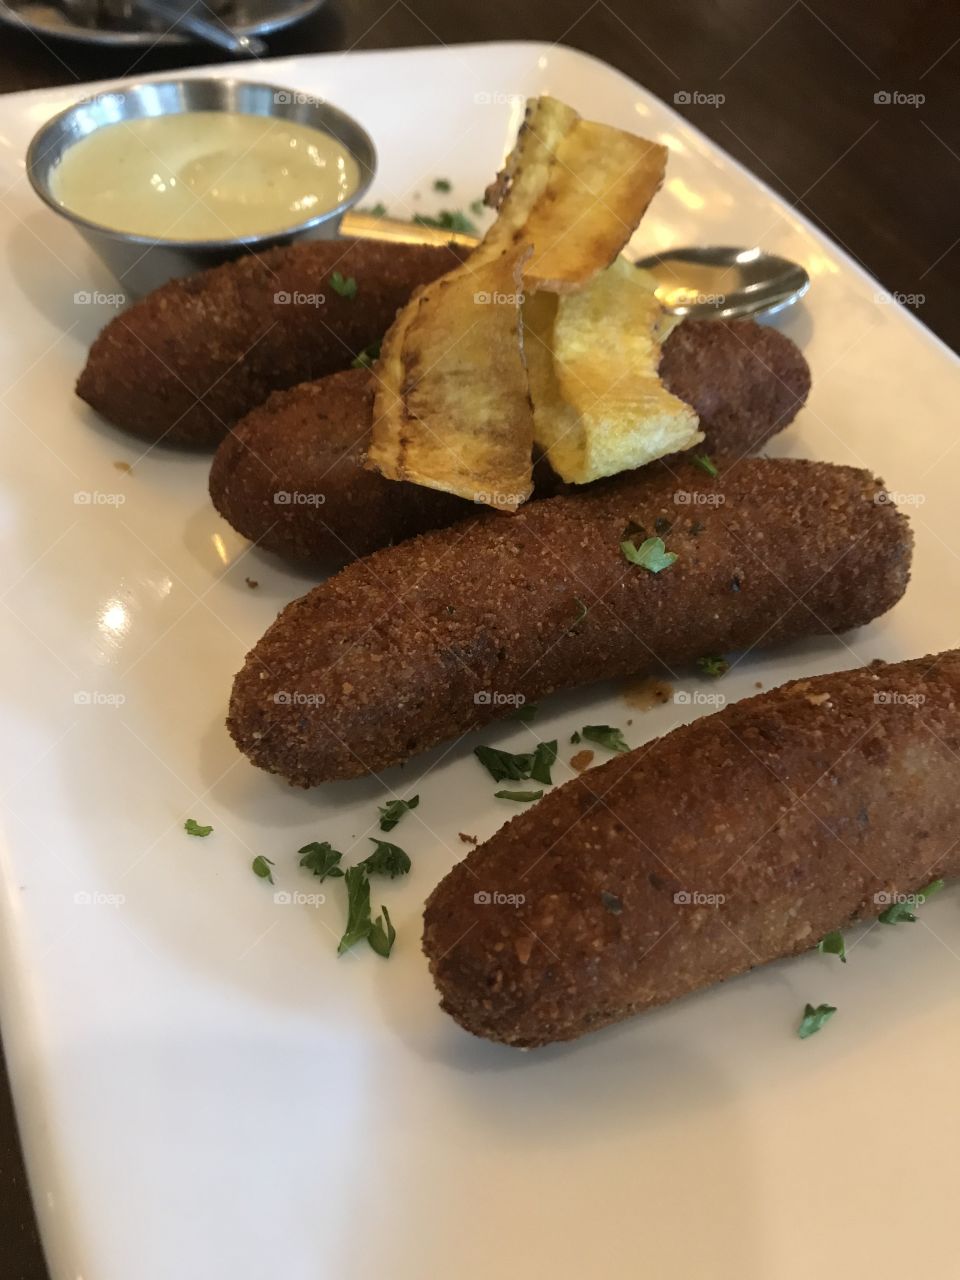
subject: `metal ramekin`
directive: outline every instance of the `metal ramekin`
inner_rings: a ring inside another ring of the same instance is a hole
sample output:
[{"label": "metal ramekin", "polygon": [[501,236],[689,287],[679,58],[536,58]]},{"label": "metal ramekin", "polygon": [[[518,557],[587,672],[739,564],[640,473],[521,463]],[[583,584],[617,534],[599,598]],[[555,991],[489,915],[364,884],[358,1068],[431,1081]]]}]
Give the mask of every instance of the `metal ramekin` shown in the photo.
[{"label": "metal ramekin", "polygon": [[[364,197],[375,175],[377,159],[373,142],[357,121],[321,99],[276,86],[224,78],[186,78],[135,84],[79,101],[44,124],[31,141],[26,158],[27,175],[36,193],[49,207],[72,223],[122,283],[126,292],[136,297],[173,278],[189,274],[251,251],[260,251],[303,239],[336,237],[344,212]],[[159,239],[121,231],[85,219],[60,203],[51,192],[51,174],[69,146],[101,127],[129,119],[197,111],[219,110],[284,118],[321,129],[336,138],[358,163],[361,179],[355,192],[337,207],[276,233],[215,241]]]}]

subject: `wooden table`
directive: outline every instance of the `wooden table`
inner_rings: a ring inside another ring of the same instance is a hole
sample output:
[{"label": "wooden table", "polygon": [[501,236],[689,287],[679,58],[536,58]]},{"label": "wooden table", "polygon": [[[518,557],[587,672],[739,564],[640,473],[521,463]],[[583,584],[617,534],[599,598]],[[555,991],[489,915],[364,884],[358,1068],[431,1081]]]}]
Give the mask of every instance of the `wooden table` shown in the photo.
[{"label": "wooden table", "polygon": [[[622,70],[668,102],[678,93],[724,95],[722,106],[678,105],[684,115],[830,234],[892,293],[917,296],[916,314],[951,346],[960,347],[960,127],[960,9],[950,0],[849,0],[843,7],[814,0],[530,0],[503,6],[464,0],[330,0],[326,8],[299,27],[270,39],[272,54],[514,39],[556,41],[582,48]],[[214,60],[199,48],[120,53],[64,44],[45,46],[31,35],[0,28],[0,91],[150,72]],[[0,1079],[0,1272],[4,1280],[46,1280],[4,1081]],[[923,96],[918,104],[884,100],[883,95]]]}]

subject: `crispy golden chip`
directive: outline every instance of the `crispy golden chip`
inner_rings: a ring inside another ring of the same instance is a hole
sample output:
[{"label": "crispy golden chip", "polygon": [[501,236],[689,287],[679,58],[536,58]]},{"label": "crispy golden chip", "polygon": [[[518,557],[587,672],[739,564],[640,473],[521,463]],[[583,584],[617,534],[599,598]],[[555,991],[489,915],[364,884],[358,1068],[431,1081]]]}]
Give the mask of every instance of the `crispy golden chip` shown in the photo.
[{"label": "crispy golden chip", "polygon": [[572,109],[555,99],[543,97],[530,101],[518,141],[496,183],[488,190],[487,199],[499,205],[499,215],[478,250],[485,255],[521,241],[534,246],[534,253],[523,274],[527,288],[566,292],[579,288],[612,262],[632,235],[664,178],[668,149],[624,130],[582,120]]},{"label": "crispy golden chip", "polygon": [[532,492],[533,421],[522,351],[520,279],[528,248],[519,247],[475,267],[472,260],[419,291],[399,315],[381,347],[373,429],[367,462],[388,478],[407,481],[442,490],[507,511],[514,511]]},{"label": "crispy golden chip", "polygon": [[[513,512],[532,492],[533,412],[523,355],[523,329],[519,313],[521,278],[528,294],[540,289],[564,293],[583,288],[615,260],[663,179],[667,149],[619,130],[584,121],[566,104],[544,97],[531,101],[516,145],[489,197],[500,203],[499,218],[465,263],[415,294],[384,338],[376,371],[379,382],[367,465],[391,479],[407,480]],[[601,412],[581,423],[582,405],[564,379],[579,380],[571,330],[583,319],[598,326],[601,318],[588,308],[565,313],[563,302],[552,315],[548,299],[542,305],[550,327],[548,346],[555,342],[554,323],[569,352],[569,371],[538,361],[540,431],[565,463],[576,439],[581,453],[568,460],[575,477],[592,468],[622,469],[614,459],[635,456],[637,431],[627,447],[616,401],[611,401],[606,426]],[[648,449],[654,448],[655,415],[663,410],[662,439],[672,441],[678,425],[667,413],[654,373],[646,406]],[[603,339],[589,336],[584,365],[603,348],[595,382],[611,381],[603,371],[622,345],[615,325],[606,326]],[[653,312],[643,309],[637,342],[646,343],[642,358],[635,353],[638,372],[657,354]],[[635,317],[624,293],[620,304],[624,319],[633,324]],[[604,429],[614,433],[605,452],[598,437]],[[549,403],[556,405],[557,422],[547,423]],[[606,295],[601,287],[596,306],[602,308]]]},{"label": "crispy golden chip", "polygon": [[525,346],[534,412],[535,438],[555,471],[568,483],[583,483],[637,467],[702,441],[695,411],[666,390],[658,378],[662,309],[641,274],[622,257],[581,292],[565,295],[539,293],[524,305]]}]

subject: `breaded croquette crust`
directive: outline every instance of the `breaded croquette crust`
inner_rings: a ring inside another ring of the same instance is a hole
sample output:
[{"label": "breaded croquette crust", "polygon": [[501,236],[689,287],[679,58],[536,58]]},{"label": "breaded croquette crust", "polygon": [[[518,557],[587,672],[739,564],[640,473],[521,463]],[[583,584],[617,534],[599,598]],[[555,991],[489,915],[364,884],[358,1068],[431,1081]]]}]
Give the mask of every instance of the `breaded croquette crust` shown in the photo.
[{"label": "breaded croquette crust", "polygon": [[788,425],[806,401],[811,385],[810,370],[802,353],[786,335],[748,319],[725,321],[712,320],[683,322],[672,334],[664,346],[658,373],[669,391],[696,408],[706,439],[699,448],[732,458],[756,452],[773,435]]},{"label": "breaded croquette crust", "polygon": [[[911,537],[906,519],[878,497],[883,490],[867,472],[823,463],[782,459],[747,459],[715,480],[691,463],[655,465],[576,494],[531,503],[510,519],[494,512],[400,544],[355,563],[287,607],[249,655],[234,684],[228,723],[237,744],[255,764],[303,786],[375,772],[510,712],[516,694],[533,703],[555,691],[702,656],[855,627],[883,613],[900,598],[909,576]],[[660,536],[677,561],[657,574],[626,561],[620,543]]]},{"label": "breaded croquette crust", "polygon": [[[340,564],[427,530],[443,527],[472,513],[471,504],[435,490],[387,480],[362,466],[372,416],[373,396],[370,376],[361,371],[346,371],[272,395],[266,404],[247,415],[217,449],[210,475],[210,493],[214,506],[236,530],[265,548],[291,559]],[[687,321],[666,340],[663,360],[670,390],[681,391],[699,409],[706,442],[697,448],[732,458],[748,451],[747,440],[757,447],[788,424],[805,397],[810,375],[802,355],[788,338],[751,322]],[[535,477],[539,494],[549,487],[549,468],[542,463]],[[312,496],[287,501],[290,493]]]},{"label": "breaded croquette crust", "polygon": [[475,505],[447,493],[404,482],[394,482],[363,466],[373,411],[373,383],[367,370],[348,370],[274,394],[262,406],[246,416],[219,446],[212,464],[209,485],[213,505],[235,529],[264,548],[291,559],[342,564],[426,530],[446,526],[477,511]]},{"label": "breaded croquette crust", "polygon": [[[195,447],[215,447],[237,420],[264,401],[271,392],[350,367],[352,360],[371,344],[379,341],[415,287],[435,279],[461,261],[462,252],[454,247],[407,245],[365,240],[317,240],[246,257],[163,286],[115,317],[97,337],[77,384],[77,394],[112,423],[148,440]],[[334,271],[357,284],[355,295],[337,291],[330,281]]]},{"label": "breaded croquette crust", "polygon": [[[882,912],[900,894],[914,894],[938,878],[960,875],[960,795],[956,783],[960,743],[960,651],[801,680],[730,706],[570,781],[509,822],[447,875],[426,903],[423,943],[444,1007],[467,1031],[511,1045],[532,1046],[570,1039],[776,958],[806,951],[831,931]],[[493,895],[522,895],[519,905]]]}]

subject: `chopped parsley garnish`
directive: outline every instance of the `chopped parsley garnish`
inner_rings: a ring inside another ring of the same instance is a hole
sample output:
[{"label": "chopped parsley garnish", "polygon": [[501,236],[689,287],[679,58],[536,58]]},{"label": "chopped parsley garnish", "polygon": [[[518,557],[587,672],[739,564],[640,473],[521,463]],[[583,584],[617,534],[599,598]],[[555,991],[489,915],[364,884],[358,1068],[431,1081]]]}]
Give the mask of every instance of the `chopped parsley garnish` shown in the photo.
[{"label": "chopped parsley garnish", "polygon": [[468,235],[475,235],[477,231],[476,225],[460,211],[450,211],[444,210],[433,216],[420,214],[415,215],[413,222],[417,224]]},{"label": "chopped parsley garnish", "polygon": [[332,848],[329,842],[312,842],[298,849],[301,855],[299,865],[310,871],[322,881],[329,877],[335,878],[344,876],[344,872],[339,864],[342,858],[342,853]]},{"label": "chopped parsley garnish", "polygon": [[448,179],[442,178],[436,178],[433,183],[433,188],[436,192],[443,193],[449,193],[452,189],[452,184]]},{"label": "chopped parsley garnish", "polygon": [[578,744],[582,741],[580,733],[578,731],[574,731],[570,738],[570,744],[574,745]]},{"label": "chopped parsley garnish", "polygon": [[529,771],[532,758],[531,754],[515,754],[485,746],[479,746],[474,749],[474,754],[496,782],[507,780],[516,781],[524,780],[529,777]]},{"label": "chopped parsley garnish", "polygon": [[917,917],[913,913],[913,908],[921,906],[927,899],[937,893],[944,887],[944,882],[941,878],[930,883],[927,887],[916,894],[906,896],[905,900],[896,902],[887,908],[878,918],[881,923],[892,925],[908,922],[916,922]]},{"label": "chopped parsley garnish", "polygon": [[481,217],[487,207],[483,198],[478,198],[470,203],[469,209],[474,215],[476,217]]},{"label": "chopped parsley garnish", "polygon": [[541,799],[544,793],[542,789],[533,792],[501,790],[494,793],[494,797],[521,803],[529,803]]},{"label": "chopped parsley garnish", "polygon": [[381,218],[385,216],[387,212],[386,206],[382,202],[378,202],[372,206],[358,210],[360,212],[376,218]]},{"label": "chopped parsley garnish", "polygon": [[846,963],[844,935],[838,930],[828,933],[817,945],[817,950],[823,954],[836,955],[842,962]]},{"label": "chopped parsley garnish", "polygon": [[369,838],[375,845],[375,851],[357,865],[368,874],[388,875],[391,879],[409,873],[411,866],[411,860],[404,850],[393,844],[370,837]]},{"label": "chopped parsley garnish", "polygon": [[620,547],[623,554],[630,563],[640,566],[655,574],[671,566],[678,558],[676,553],[668,552],[661,537],[652,537],[647,539],[638,547],[632,542],[628,540],[621,542]]},{"label": "chopped parsley garnish", "polygon": [[270,869],[274,865],[273,861],[261,855],[257,855],[252,861],[251,866],[254,873],[257,877],[268,880],[271,884],[274,883],[272,873]]},{"label": "chopped parsley garnish", "polygon": [[541,742],[534,753],[511,753],[484,746],[475,747],[474,753],[496,782],[507,781],[524,781],[530,779],[547,784],[552,784],[550,771],[557,758],[557,740]]},{"label": "chopped parsley garnish", "polygon": [[341,296],[351,300],[356,296],[358,289],[357,280],[353,277],[345,277],[338,271],[334,271],[329,278],[329,282],[332,289]]},{"label": "chopped parsley garnish", "polygon": [[510,718],[524,722],[529,722],[534,719],[538,711],[538,704],[534,703],[525,703],[520,705],[515,709]]},{"label": "chopped parsley garnish", "polygon": [[597,743],[610,751],[619,753],[628,752],[630,748],[623,736],[622,731],[618,728],[605,725],[593,725],[582,728],[582,735],[586,740]]},{"label": "chopped parsley garnish", "polygon": [[381,342],[378,341],[365,348],[351,361],[351,368],[372,368],[380,354]]},{"label": "chopped parsley garnish", "polygon": [[389,957],[396,937],[396,931],[390,920],[388,909],[384,905],[381,909],[382,913],[371,925],[367,937],[370,947],[378,954],[385,958]]},{"label": "chopped parsley garnish", "polygon": [[370,887],[366,870],[362,864],[347,869],[345,877],[348,899],[348,916],[345,931],[338,945],[338,954],[342,954],[358,942],[369,936],[371,930]]},{"label": "chopped parsley garnish", "polygon": [[721,656],[705,656],[696,660],[697,667],[706,675],[713,678],[718,678],[722,676],[729,670],[730,664]]},{"label": "chopped parsley garnish", "polygon": [[538,745],[533,755],[529,776],[532,780],[552,786],[551,769],[557,758],[557,740],[552,740],[548,742],[541,741]]},{"label": "chopped parsley garnish", "polygon": [[805,1006],[804,1015],[798,1029],[798,1034],[801,1039],[805,1039],[819,1031],[825,1024],[837,1011],[836,1007],[825,1004],[821,1004],[815,1007],[808,1003]]},{"label": "chopped parsley garnish", "polygon": [[212,825],[202,825],[192,818],[188,818],[184,824],[184,829],[188,835],[199,837],[205,837],[212,833],[213,829]]},{"label": "chopped parsley garnish", "polygon": [[420,800],[419,795],[415,795],[409,801],[400,799],[390,801],[384,806],[379,806],[380,820],[379,824],[380,830],[386,832],[394,829],[406,813],[417,808]]},{"label": "chopped parsley garnish", "polygon": [[695,464],[712,477],[717,477],[719,473],[716,466],[707,454],[694,454],[692,459]]}]

